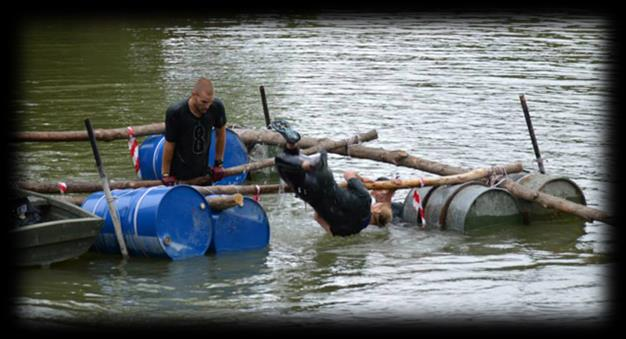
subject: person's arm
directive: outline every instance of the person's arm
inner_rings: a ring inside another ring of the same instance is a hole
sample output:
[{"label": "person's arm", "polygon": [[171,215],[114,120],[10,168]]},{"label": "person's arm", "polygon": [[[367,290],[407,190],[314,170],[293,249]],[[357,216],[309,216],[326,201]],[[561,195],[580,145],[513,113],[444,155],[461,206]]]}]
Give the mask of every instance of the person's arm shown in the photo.
[{"label": "person's arm", "polygon": [[314,220],[320,224],[320,225],[327,233],[328,234],[332,236],[333,234],[331,228],[331,227],[316,211],[314,215]]},{"label": "person's arm", "polygon": [[367,183],[374,183],[375,181],[371,179],[363,177],[357,174],[357,178],[360,180],[362,181],[360,182]]},{"label": "person's arm", "polygon": [[224,154],[226,139],[226,129],[223,125],[221,128],[215,128],[216,141],[215,156],[215,160],[222,161],[223,163],[224,158]]},{"label": "person's arm", "polygon": [[162,167],[161,170],[162,177],[172,176],[171,169],[172,159],[173,161],[175,147],[177,138],[178,138],[179,130],[176,117],[177,111],[174,105],[172,105],[166,110],[165,119],[165,137],[163,149]]},{"label": "person's arm", "polygon": [[166,140],[164,143],[163,150],[162,169],[162,175],[163,177],[171,175],[171,165],[174,153],[175,144],[174,142],[170,142]]},{"label": "person's arm", "polygon": [[344,179],[347,181],[352,178],[355,178],[364,183],[370,183],[374,182],[373,180],[360,176],[356,171],[352,170],[346,170],[344,173]]}]

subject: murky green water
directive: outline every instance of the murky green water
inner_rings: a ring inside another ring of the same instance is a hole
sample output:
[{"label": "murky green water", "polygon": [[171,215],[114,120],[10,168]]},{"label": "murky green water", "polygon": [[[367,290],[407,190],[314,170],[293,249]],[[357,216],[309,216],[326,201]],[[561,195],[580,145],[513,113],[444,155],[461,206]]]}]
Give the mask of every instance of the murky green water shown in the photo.
[{"label": "murky green water", "polygon": [[[596,17],[554,15],[542,17],[395,15],[239,16],[197,20],[121,20],[89,19],[25,21],[20,29],[21,54],[19,111],[14,114],[23,130],[82,130],[85,117],[97,128],[122,127],[162,121],[167,105],[186,96],[198,75],[213,78],[218,95],[225,103],[229,122],[255,128],[264,125],[258,85],[265,85],[272,117],[288,118],[303,135],[342,138],[376,128],[380,137],[370,146],[404,150],[415,155],[453,165],[475,167],[521,160],[528,169],[536,166],[518,96],[525,93],[548,173],[569,176],[583,189],[589,205],[610,211],[609,190],[616,179],[609,171],[610,159],[609,82],[611,59],[609,52],[610,24]],[[442,322],[515,324],[533,322],[553,324],[599,324],[606,320],[613,302],[609,289],[614,264],[609,258],[614,228],[599,222],[583,224],[535,224],[528,227],[485,228],[484,232],[468,235],[395,224],[386,229],[368,228],[360,235],[346,239],[328,237],[312,218],[312,209],[289,194],[261,197],[272,227],[269,249],[229,255],[213,255],[179,262],[135,257],[123,265],[117,256],[89,253],[78,259],[41,269],[21,269],[16,280],[15,313],[30,324],[122,323],[158,323],[167,318],[200,323],[276,322],[289,324],[378,323],[410,326]],[[98,179],[89,143],[20,143],[17,160],[20,178],[55,181]],[[367,160],[331,155],[330,164],[339,180],[343,169],[354,168],[366,176],[395,175],[415,177],[426,173]],[[125,140],[99,144],[106,170],[111,179],[135,178]],[[260,175],[255,182],[276,182],[276,176]],[[402,202],[407,191],[399,191],[394,199]]]}]

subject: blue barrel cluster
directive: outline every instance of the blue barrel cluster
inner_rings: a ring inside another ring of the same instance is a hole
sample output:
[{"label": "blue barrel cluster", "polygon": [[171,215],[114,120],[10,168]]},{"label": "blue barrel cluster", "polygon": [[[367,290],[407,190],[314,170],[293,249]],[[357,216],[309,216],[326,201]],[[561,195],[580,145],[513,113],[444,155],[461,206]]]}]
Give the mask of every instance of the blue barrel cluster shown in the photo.
[{"label": "blue barrel cluster", "polygon": [[[141,144],[138,149],[138,157],[140,168],[138,175],[141,179],[148,180],[158,180],[162,178],[161,168],[163,157],[163,145],[165,141],[164,135],[153,135],[146,138]],[[226,168],[245,164],[249,162],[249,158],[246,147],[235,132],[227,128],[226,131],[226,139],[224,155],[224,167]],[[247,177],[245,172],[240,174],[226,177],[214,184],[218,185],[234,185],[244,183]],[[215,131],[213,130],[211,134],[211,143],[209,151],[209,164],[211,167],[215,159]]]},{"label": "blue barrel cluster", "polygon": [[[203,255],[210,246],[214,225],[208,205],[202,195],[190,186],[181,185],[170,187],[160,186],[147,188],[115,190],[111,192],[115,200],[116,209],[118,213],[126,246],[131,256],[166,257],[175,260]],[[94,250],[107,253],[121,253],[115,233],[113,224],[104,192],[97,192],[88,196],[82,204],[82,208],[105,219],[105,223],[93,246]]]},{"label": "blue barrel cluster", "polygon": [[[204,196],[192,187],[184,184],[171,187],[160,186],[148,188],[113,190],[116,208],[119,215],[125,242],[131,256],[162,257],[178,260],[204,255],[208,252],[221,253],[265,248],[269,242],[269,224],[267,216],[261,205],[252,199],[245,197],[243,206],[236,206],[220,211],[215,211],[210,208]],[[106,253],[120,253],[106,199],[103,192],[97,192],[88,196],[82,204],[82,208],[105,219],[105,224],[91,249]]]}]

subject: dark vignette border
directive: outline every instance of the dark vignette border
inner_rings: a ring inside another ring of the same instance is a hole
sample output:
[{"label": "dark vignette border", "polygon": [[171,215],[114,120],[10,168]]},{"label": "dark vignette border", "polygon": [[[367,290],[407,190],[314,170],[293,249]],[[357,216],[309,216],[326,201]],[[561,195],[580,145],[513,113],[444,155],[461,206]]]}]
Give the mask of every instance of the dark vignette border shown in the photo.
[{"label": "dark vignette border", "polygon": [[2,171],[4,190],[3,198],[6,206],[7,193],[10,189],[10,175],[16,169],[10,161],[13,150],[9,141],[9,132],[18,130],[15,103],[20,94],[19,71],[21,66],[20,53],[20,27],[26,22],[43,18],[116,18],[167,17],[176,16],[191,17],[205,15],[227,16],[242,14],[272,14],[281,15],[304,14],[319,14],[331,12],[365,13],[398,14],[409,12],[455,12],[539,14],[547,10],[558,12],[588,14],[605,18],[609,21],[612,28],[609,51],[613,63],[610,67],[610,91],[611,129],[606,136],[612,140],[613,148],[605,150],[616,159],[610,171],[619,182],[609,192],[617,221],[614,243],[616,268],[611,274],[609,297],[612,303],[607,321],[604,326],[593,327],[561,326],[550,324],[510,326],[460,325],[445,322],[419,327],[397,327],[393,324],[365,324],[346,321],[346,326],[336,327],[317,326],[313,327],[288,325],[272,318],[262,323],[230,323],[218,321],[209,324],[174,320],[170,322],[149,324],[118,323],[102,324],[80,323],[78,327],[49,327],[45,324],[33,324],[26,327],[17,326],[10,299],[16,290],[16,271],[11,266],[13,256],[10,245],[5,242],[6,282],[7,301],[4,315],[7,325],[20,332],[33,332],[39,334],[100,334],[120,332],[129,335],[173,334],[183,332],[195,332],[202,335],[229,334],[254,334],[276,332],[280,334],[291,334],[297,332],[319,335],[330,334],[342,335],[347,334],[386,336],[405,333],[415,335],[486,335],[509,331],[525,336],[539,334],[553,335],[562,334],[604,335],[618,329],[623,315],[623,268],[621,263],[623,243],[622,217],[619,205],[623,182],[617,175],[624,172],[623,165],[617,161],[620,157],[619,139],[623,125],[621,96],[623,92],[622,70],[624,29],[617,4],[606,4],[599,2],[582,4],[572,7],[571,3],[526,2],[512,6],[501,3],[487,4],[449,4],[435,3],[411,5],[390,1],[371,3],[343,3],[318,1],[299,4],[291,3],[216,1],[189,1],[184,4],[177,3],[157,4],[143,0],[135,1],[130,4],[117,0],[86,5],[77,1],[30,6],[18,4],[18,8],[5,12],[4,30],[8,48],[5,53],[8,64],[5,80],[5,114],[0,115],[0,123],[5,141],[2,147],[3,162]]}]

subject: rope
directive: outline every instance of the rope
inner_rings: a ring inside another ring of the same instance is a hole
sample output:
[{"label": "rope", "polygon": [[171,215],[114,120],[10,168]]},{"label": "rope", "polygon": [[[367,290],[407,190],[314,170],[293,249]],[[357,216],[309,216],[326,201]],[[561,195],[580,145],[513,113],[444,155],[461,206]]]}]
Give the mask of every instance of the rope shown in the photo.
[{"label": "rope", "polygon": [[360,144],[361,143],[360,136],[357,134],[355,134],[355,135],[349,138],[344,139],[346,143],[346,153],[349,159],[350,158],[351,158],[350,150],[352,145]]},{"label": "rope", "polygon": [[[498,187],[502,182],[508,178],[508,173],[506,172],[506,168],[503,166],[496,166],[492,168],[493,172],[489,179],[490,188],[491,187]],[[501,174],[499,178],[498,176],[498,169],[500,169],[502,173],[502,176]]]}]

